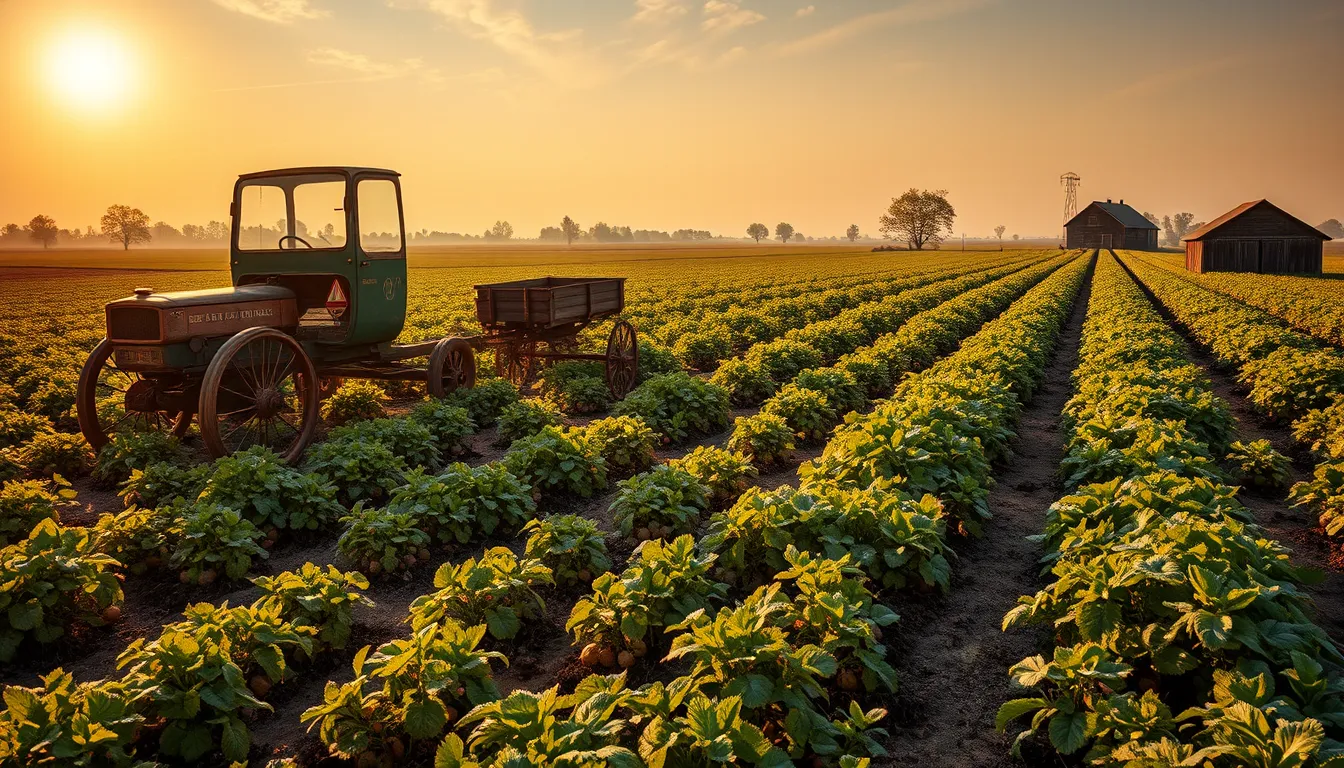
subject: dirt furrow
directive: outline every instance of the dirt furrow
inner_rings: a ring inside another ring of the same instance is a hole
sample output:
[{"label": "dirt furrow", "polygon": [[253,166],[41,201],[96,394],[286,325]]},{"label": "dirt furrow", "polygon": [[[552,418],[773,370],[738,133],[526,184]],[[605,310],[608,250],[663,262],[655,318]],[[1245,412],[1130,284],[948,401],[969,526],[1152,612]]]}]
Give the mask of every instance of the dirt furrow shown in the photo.
[{"label": "dirt furrow", "polygon": [[1021,595],[1038,590],[1040,547],[1025,538],[1040,531],[1045,510],[1063,493],[1057,472],[1062,455],[1061,411],[1071,394],[1070,375],[1076,365],[1091,281],[1090,274],[1076,301],[1036,396],[1025,408],[1018,426],[1014,458],[996,476],[997,483],[988,500],[994,517],[986,524],[984,537],[957,543],[952,590],[947,596],[894,604],[902,619],[890,645],[890,659],[896,667],[900,687],[888,727],[892,734],[887,746],[895,765],[978,767],[1019,764],[1009,757],[1009,737],[994,732],[994,716],[1001,703],[1013,696],[1006,670],[1014,663],[1038,651],[1040,633],[1031,629],[1001,633],[1001,619]]}]

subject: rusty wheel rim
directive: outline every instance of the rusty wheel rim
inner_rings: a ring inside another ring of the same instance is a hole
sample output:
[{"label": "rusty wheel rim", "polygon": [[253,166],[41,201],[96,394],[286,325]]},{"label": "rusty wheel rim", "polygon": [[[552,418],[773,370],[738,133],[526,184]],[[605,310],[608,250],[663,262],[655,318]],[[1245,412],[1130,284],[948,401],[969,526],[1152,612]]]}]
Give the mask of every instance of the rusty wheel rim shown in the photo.
[{"label": "rusty wheel rim", "polygon": [[231,339],[219,352],[208,370],[202,387],[200,417],[203,436],[213,455],[223,456],[261,445],[291,461],[297,460],[316,427],[316,413],[320,384],[304,351],[292,338],[278,331],[261,329],[261,333],[245,332]]},{"label": "rusty wheel rim", "polygon": [[630,392],[636,384],[638,375],[638,346],[636,330],[629,322],[622,320],[616,323],[609,336],[606,355],[606,379],[609,390],[615,398],[620,399]]}]

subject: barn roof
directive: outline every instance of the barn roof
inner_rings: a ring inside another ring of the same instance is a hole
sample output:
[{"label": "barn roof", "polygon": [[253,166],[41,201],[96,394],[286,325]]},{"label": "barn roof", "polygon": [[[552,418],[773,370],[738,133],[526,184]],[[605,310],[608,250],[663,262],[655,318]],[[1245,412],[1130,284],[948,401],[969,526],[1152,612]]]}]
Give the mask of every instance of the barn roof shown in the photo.
[{"label": "barn roof", "polygon": [[1315,235],[1326,241],[1331,238],[1305,222],[1291,215],[1264,199],[1260,199],[1244,203],[1216,218],[1182,238],[1182,241],[1199,241],[1204,239],[1219,228],[1250,210],[1262,206],[1267,206],[1303,231],[1303,235]]},{"label": "barn roof", "polygon": [[1121,203],[1094,201],[1066,224],[1071,224],[1080,217],[1089,209],[1095,205],[1125,227],[1129,229],[1158,229],[1158,227],[1129,205]]}]

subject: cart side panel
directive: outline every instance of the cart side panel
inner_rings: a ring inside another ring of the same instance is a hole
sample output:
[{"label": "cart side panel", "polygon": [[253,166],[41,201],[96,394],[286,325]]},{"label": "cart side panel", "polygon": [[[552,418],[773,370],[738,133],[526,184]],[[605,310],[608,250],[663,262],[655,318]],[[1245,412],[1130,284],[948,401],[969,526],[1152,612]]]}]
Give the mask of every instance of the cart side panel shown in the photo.
[{"label": "cart side panel", "polygon": [[603,280],[553,288],[551,292],[553,299],[551,322],[556,323],[581,321],[619,313],[623,308],[623,299],[622,280]]}]

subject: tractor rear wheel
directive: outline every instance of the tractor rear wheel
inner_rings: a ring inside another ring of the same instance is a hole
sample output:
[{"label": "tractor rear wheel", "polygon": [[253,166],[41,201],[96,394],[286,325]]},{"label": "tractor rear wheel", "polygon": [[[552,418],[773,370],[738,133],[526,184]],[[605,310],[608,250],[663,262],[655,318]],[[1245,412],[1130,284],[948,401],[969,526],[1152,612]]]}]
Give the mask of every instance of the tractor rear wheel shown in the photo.
[{"label": "tractor rear wheel", "polygon": [[211,455],[218,458],[258,445],[269,448],[291,464],[297,461],[317,429],[319,404],[319,381],[312,362],[300,344],[292,336],[273,328],[259,327],[245,330],[230,338],[215,355],[207,369],[201,386],[199,412],[201,435]]},{"label": "tractor rear wheel", "polygon": [[459,389],[468,389],[474,387],[476,379],[476,361],[474,351],[469,342],[459,337],[441,339],[429,356],[427,369],[427,388],[430,395],[436,398],[442,398]]},{"label": "tractor rear wheel", "polygon": [[104,337],[90,354],[80,374],[76,396],[76,411],[81,432],[95,452],[107,444],[115,432],[169,432],[178,437],[184,436],[191,423],[191,413],[179,410],[163,410],[155,402],[159,383],[157,379],[144,377],[140,373],[119,368],[113,356],[111,342]]}]

